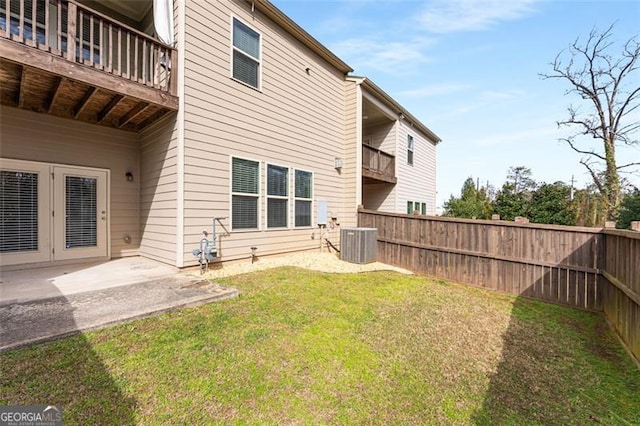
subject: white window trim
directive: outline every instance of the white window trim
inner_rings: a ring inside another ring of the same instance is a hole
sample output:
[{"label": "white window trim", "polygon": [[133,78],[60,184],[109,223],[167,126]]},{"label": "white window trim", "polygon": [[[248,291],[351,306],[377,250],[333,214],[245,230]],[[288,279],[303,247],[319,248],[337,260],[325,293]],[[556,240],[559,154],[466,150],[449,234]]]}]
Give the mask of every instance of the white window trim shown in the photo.
[{"label": "white window trim", "polygon": [[[407,165],[413,166],[415,162],[415,139],[412,135],[408,134],[407,135]],[[409,152],[413,153],[412,154],[411,158],[411,162],[409,162]]]},{"label": "white window trim", "polygon": [[[314,187],[315,183],[315,175],[313,171],[295,168],[293,170],[293,178],[292,180],[293,190],[291,193],[293,198],[292,207],[291,205],[292,211],[293,221],[292,226],[296,229],[314,229],[314,199],[315,191]],[[311,198],[306,198],[296,197],[295,190],[295,172],[297,171],[305,172],[311,174]],[[295,221],[295,205],[297,200],[304,201],[311,201],[311,212],[310,225],[308,226],[304,225],[300,226],[296,226]]]},{"label": "white window trim", "polygon": [[[265,195],[264,205],[265,217],[265,230],[268,231],[291,229],[292,225],[291,208],[290,204],[292,199],[291,183],[292,179],[291,172],[293,167],[278,164],[271,162],[265,162],[264,173],[264,177],[265,187],[264,191]],[[282,167],[287,169],[287,188],[288,196],[274,196],[268,194],[268,166]],[[269,227],[268,222],[268,198],[279,199],[284,199],[288,201],[287,212],[287,227]],[[293,188],[295,191],[295,181]],[[292,178],[295,179],[295,173]],[[295,221],[295,216],[293,218]]]},{"label": "white window trim", "polygon": [[[232,233],[253,232],[260,231],[262,228],[261,214],[262,198],[262,189],[261,174],[262,162],[259,160],[243,156],[231,155],[229,157],[229,217],[230,229]],[[256,162],[258,163],[258,194],[241,193],[233,192],[233,158]],[[257,204],[257,228],[234,229],[233,224],[233,195],[244,196],[254,196],[258,199]]]},{"label": "white window trim", "polygon": [[[262,70],[263,62],[262,58],[263,50],[263,37],[262,32],[258,30],[244,20],[237,16],[232,14],[230,17],[230,29],[229,46],[230,50],[229,75],[231,79],[247,87],[262,93]],[[243,81],[238,79],[233,76],[233,52],[236,50],[242,54],[255,60],[256,58],[235,47],[233,42],[233,38],[234,24],[233,26],[234,18],[251,29],[259,35],[259,47],[258,70],[258,87],[252,86]]]}]

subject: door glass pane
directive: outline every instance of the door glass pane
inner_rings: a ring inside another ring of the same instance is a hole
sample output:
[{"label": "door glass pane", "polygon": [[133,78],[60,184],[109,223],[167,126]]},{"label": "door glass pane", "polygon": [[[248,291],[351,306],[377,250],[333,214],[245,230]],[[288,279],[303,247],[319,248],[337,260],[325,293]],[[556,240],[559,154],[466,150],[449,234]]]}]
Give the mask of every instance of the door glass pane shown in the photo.
[{"label": "door glass pane", "polygon": [[93,247],[97,246],[97,179],[84,177],[70,176],[65,176],[65,248],[88,247]]},{"label": "door glass pane", "polygon": [[2,170],[0,174],[0,236],[0,253],[31,251],[38,251],[38,175],[34,173],[8,171]]}]

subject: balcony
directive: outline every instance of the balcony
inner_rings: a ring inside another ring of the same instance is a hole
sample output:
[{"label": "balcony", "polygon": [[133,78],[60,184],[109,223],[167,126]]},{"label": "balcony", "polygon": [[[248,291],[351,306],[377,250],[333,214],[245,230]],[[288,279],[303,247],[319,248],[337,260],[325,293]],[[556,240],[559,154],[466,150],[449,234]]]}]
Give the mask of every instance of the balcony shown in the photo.
[{"label": "balcony", "polygon": [[177,87],[177,53],[175,49],[139,31],[72,0],[0,0],[0,70],[1,104],[131,131],[139,131],[178,108]]},{"label": "balcony", "polygon": [[397,179],[395,175],[395,156],[384,152],[379,149],[366,145],[362,145],[362,174],[364,183],[378,183],[383,182],[397,184]]}]

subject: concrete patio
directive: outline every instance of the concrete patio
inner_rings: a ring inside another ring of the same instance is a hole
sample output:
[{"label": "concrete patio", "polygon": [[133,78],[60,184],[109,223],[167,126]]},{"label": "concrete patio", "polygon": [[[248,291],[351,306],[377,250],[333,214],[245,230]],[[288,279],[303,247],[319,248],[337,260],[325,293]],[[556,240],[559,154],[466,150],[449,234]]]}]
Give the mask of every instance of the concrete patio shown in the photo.
[{"label": "concrete patio", "polygon": [[153,315],[181,308],[200,305],[237,296],[237,290],[224,287],[193,274],[181,272],[174,268],[148,259],[135,257],[96,263],[89,263],[2,272],[0,280],[0,351],[59,338],[76,333]]}]

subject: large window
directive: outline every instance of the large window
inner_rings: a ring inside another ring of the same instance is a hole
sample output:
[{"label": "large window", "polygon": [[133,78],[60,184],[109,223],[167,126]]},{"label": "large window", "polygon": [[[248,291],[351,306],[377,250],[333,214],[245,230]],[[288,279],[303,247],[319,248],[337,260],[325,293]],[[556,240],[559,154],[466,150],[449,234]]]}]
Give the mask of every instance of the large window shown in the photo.
[{"label": "large window", "polygon": [[413,165],[414,161],[414,140],[413,136],[409,135],[408,134],[407,141],[407,164],[409,165]]},{"label": "large window", "polygon": [[232,162],[232,215],[231,225],[233,230],[252,229],[258,229],[259,181],[259,162],[233,157]]},{"label": "large window", "polygon": [[267,167],[267,228],[286,228],[288,224],[289,169],[286,167],[282,167],[268,164]]},{"label": "large window", "polygon": [[232,77],[256,89],[260,89],[260,69],[261,65],[260,54],[261,47],[260,34],[236,18],[233,18],[232,29]]},{"label": "large window", "polygon": [[295,170],[295,227],[310,227],[312,224],[312,198],[313,174],[307,171]]}]

